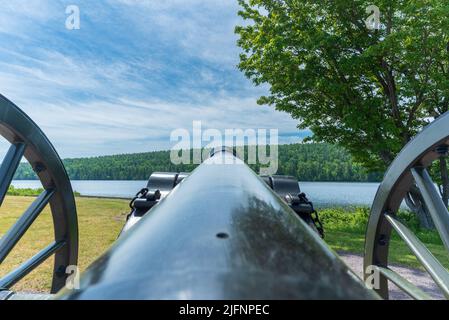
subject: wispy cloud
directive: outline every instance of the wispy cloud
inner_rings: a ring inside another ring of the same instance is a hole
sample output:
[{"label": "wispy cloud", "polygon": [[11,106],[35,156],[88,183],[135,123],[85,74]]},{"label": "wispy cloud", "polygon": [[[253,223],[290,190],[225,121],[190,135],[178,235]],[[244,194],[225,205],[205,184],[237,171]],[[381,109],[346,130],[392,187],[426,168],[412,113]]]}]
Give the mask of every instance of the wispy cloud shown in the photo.
[{"label": "wispy cloud", "polygon": [[[190,128],[193,120],[201,120],[206,128],[279,128],[282,142],[293,142],[300,137],[295,120],[268,107],[255,105],[257,97],[266,91],[262,88],[254,88],[236,68],[238,56],[233,29],[239,21],[236,13],[238,9],[235,1],[189,0],[149,1],[139,0],[120,0],[99,2],[87,1],[0,1],[0,41],[4,44],[0,50],[0,92],[12,100],[28,113],[45,131],[63,157],[72,157],[145,151],[170,148],[170,131],[177,128]],[[69,4],[78,4],[81,12],[81,29],[72,31],[65,29],[65,7]]]}]

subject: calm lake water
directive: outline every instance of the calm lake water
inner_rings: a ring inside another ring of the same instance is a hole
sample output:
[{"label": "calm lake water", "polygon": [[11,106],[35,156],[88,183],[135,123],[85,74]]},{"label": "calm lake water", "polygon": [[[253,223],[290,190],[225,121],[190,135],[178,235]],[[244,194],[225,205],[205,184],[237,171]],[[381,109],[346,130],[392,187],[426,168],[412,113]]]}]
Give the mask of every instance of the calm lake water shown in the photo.
[{"label": "calm lake water", "polygon": [[[357,183],[323,182],[300,182],[301,191],[306,193],[311,201],[318,207],[341,206],[370,206],[373,200],[379,184],[377,183]],[[83,195],[91,196],[131,198],[142,188],[146,186],[147,181],[72,181],[72,188]],[[40,181],[25,180],[16,180],[11,184],[17,188],[41,188]]]}]

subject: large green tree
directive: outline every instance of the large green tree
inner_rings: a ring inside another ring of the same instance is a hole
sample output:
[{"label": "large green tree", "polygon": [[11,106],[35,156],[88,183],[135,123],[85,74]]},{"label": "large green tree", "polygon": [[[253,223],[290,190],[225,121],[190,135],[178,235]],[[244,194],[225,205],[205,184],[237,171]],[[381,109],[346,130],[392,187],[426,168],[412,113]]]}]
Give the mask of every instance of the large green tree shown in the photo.
[{"label": "large green tree", "polygon": [[[385,170],[403,146],[430,121],[449,110],[449,2],[445,0],[323,0],[319,1],[303,0],[239,0],[241,7],[239,14],[246,20],[245,25],[236,27],[236,32],[239,36],[238,44],[242,49],[239,67],[256,85],[269,84],[269,94],[260,98],[258,103],[272,105],[299,120],[299,128],[311,128],[315,141],[339,144],[349,150],[356,161],[373,171]],[[380,26],[367,25],[368,18],[375,15],[371,5],[377,6],[380,13]]]}]

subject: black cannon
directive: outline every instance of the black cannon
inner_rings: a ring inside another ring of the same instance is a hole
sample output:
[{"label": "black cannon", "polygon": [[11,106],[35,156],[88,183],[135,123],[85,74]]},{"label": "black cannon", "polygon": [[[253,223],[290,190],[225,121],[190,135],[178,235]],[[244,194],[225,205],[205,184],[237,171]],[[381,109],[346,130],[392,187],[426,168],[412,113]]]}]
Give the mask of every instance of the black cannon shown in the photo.
[{"label": "black cannon", "polygon": [[[149,198],[140,197],[133,203],[146,202],[153,207],[143,215],[139,212],[143,204],[137,205],[115,246],[88,269],[83,277],[80,290],[62,293],[61,298],[78,299],[317,299],[364,299],[376,297],[348,269],[311,228],[306,225],[289,206],[261,179],[231,153],[221,150],[180,182],[176,174],[157,174],[151,178],[148,187]],[[290,192],[288,184],[294,182],[293,192],[299,191],[297,181],[285,178],[279,185],[284,187],[283,191]],[[167,194],[164,198],[155,204],[156,195]],[[217,162],[216,156],[223,159]]]},{"label": "black cannon", "polygon": [[[75,203],[69,180],[61,161],[51,144],[39,128],[19,108],[0,95],[0,133],[12,144],[0,168],[0,204],[23,155],[28,160],[39,177],[45,190],[24,214],[0,240],[0,263],[4,260],[46,205],[50,204],[54,225],[54,241],[19,267],[0,278],[0,299],[54,298],[59,299],[369,299],[388,298],[388,280],[394,283],[414,298],[427,299],[427,295],[388,268],[389,237],[392,227],[399,233],[447,296],[449,292],[449,277],[447,271],[395,215],[401,202],[412,185],[416,184],[422,193],[444,243],[449,244],[449,214],[436,193],[426,169],[440,155],[439,151],[449,144],[449,113],[440,118],[418,135],[400,154],[387,173],[374,202],[367,231],[365,266],[367,282],[376,273],[380,278],[379,287],[371,289],[349,269],[322,239],[323,231],[312,204],[300,191],[296,179],[282,176],[259,177],[231,152],[225,149],[215,150],[209,159],[191,173],[153,173],[147,185],[132,201],[132,210],[122,231],[114,245],[82,274],[80,288],[64,289],[68,276],[66,268],[77,264],[78,232]],[[52,288],[52,295],[31,295],[11,291],[11,287],[52,255],[55,255]]]}]

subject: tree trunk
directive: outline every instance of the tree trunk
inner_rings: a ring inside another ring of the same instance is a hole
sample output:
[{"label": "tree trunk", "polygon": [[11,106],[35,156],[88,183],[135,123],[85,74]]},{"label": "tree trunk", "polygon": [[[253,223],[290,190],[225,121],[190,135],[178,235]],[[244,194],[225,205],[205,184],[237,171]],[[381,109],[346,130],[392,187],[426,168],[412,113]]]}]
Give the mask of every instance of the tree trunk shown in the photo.
[{"label": "tree trunk", "polygon": [[416,214],[420,222],[420,226],[424,229],[435,229],[435,227],[431,217],[426,208],[424,204],[424,201],[419,190],[416,186],[413,186],[405,198],[405,201],[410,210]]},{"label": "tree trunk", "polygon": [[442,199],[446,207],[448,207],[449,197],[449,180],[448,169],[446,159],[445,157],[441,157],[439,160],[440,165],[440,169],[441,179],[442,183],[440,187],[440,191]]},{"label": "tree trunk", "polygon": [[[419,190],[415,185],[406,196],[405,201],[410,210],[416,214],[420,222],[420,226],[425,229],[435,229],[433,221],[424,204],[423,199]],[[440,157],[439,161],[439,165],[441,178],[441,183],[438,187],[443,201],[447,208],[449,201],[449,177],[448,168],[447,164],[446,157]]]}]

